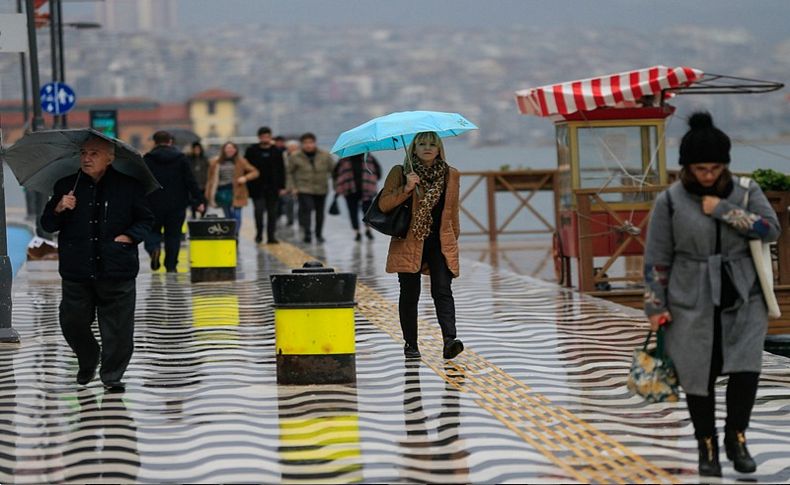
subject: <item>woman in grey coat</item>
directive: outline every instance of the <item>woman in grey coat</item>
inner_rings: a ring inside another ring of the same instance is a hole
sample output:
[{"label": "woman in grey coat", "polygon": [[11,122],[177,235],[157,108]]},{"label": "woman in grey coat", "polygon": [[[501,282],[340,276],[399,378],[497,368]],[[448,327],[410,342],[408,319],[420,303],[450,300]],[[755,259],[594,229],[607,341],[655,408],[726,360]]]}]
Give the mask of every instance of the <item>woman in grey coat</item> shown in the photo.
[{"label": "woman in grey coat", "polygon": [[721,476],[715,421],[715,381],[719,375],[728,375],[725,438],[726,453],[737,471],[747,473],[755,472],[756,466],[747,449],[745,436],[758,385],[764,339],[767,329],[767,310],[748,246],[750,238],[770,242],[778,239],[780,229],[777,217],[759,186],[752,181],[747,185],[729,172],[730,139],[715,126],[709,113],[695,113],[689,120],[690,129],[683,137],[680,148],[680,179],[657,198],[650,221],[645,259],[645,310],[654,331],[666,321],[666,348],[675,365],[687,402],[699,449],[699,474],[709,476]]}]

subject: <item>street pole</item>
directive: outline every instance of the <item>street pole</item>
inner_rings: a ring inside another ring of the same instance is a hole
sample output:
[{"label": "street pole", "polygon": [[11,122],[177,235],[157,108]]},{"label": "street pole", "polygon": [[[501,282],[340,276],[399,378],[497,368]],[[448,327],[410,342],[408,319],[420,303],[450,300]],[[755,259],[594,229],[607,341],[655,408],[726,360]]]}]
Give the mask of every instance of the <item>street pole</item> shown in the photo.
[{"label": "street pole", "polygon": [[[59,79],[61,83],[66,83],[65,72],[65,60],[64,53],[63,30],[63,0],[50,0],[53,1],[57,1],[58,21],[58,47],[59,69]],[[67,114],[63,113],[60,117],[60,124],[61,128],[67,128]]]},{"label": "street pole", "polygon": [[[22,93],[23,115],[24,122],[22,126],[26,128],[28,123],[30,122],[29,117],[29,108],[27,70],[26,54],[23,52],[19,53],[20,60]],[[17,13],[23,13],[22,4],[22,0],[17,0]]]},{"label": "street pole", "polygon": [[43,121],[41,108],[41,104],[38,99],[40,91],[40,83],[38,57],[35,20],[35,9],[33,0],[25,0],[27,21],[29,51],[28,56],[30,60],[31,90],[31,96],[33,99],[33,118],[31,126],[31,131],[37,131],[43,127]]},{"label": "street pole", "polygon": [[[50,20],[50,40],[51,44],[50,48],[51,54],[51,60],[52,82],[56,84],[59,80],[59,66],[58,53],[59,51],[57,43],[58,39],[58,15],[57,0],[49,0]],[[53,113],[52,120],[52,127],[53,129],[58,127],[59,116]]]}]

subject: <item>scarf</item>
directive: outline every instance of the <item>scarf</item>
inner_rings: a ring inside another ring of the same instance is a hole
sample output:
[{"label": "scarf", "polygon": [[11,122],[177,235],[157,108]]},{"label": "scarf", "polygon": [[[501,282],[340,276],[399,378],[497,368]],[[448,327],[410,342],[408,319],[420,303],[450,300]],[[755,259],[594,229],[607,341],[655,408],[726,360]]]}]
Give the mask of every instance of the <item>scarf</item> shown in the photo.
[{"label": "scarf", "polygon": [[436,205],[445,189],[448,166],[446,162],[441,160],[436,160],[432,166],[427,166],[419,162],[413,164],[414,171],[419,177],[421,186],[425,192],[423,198],[419,201],[419,205],[411,223],[411,228],[416,239],[423,241],[430,235],[433,224],[432,209]]}]

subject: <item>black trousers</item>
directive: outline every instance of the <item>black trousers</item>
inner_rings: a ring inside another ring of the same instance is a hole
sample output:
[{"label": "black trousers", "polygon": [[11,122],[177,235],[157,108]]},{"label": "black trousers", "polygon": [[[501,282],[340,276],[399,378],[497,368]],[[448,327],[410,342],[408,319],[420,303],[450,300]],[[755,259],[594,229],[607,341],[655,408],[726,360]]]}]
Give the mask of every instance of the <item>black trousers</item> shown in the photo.
[{"label": "black trousers", "polygon": [[[715,419],[715,392],[714,387],[716,379],[721,373],[723,362],[722,350],[720,309],[716,308],[714,312],[714,335],[713,350],[707,396],[687,395],[687,404],[695,431],[695,437],[699,439],[716,434]],[[759,373],[752,372],[729,373],[726,395],[726,402],[727,412],[725,428],[735,431],[745,431],[748,427],[753,406],[755,401],[759,378]]]},{"label": "black trousers", "polygon": [[277,189],[262,189],[262,193],[257,197],[253,199],[255,224],[256,226],[256,238],[260,238],[263,234],[264,224],[263,216],[266,211],[266,231],[268,240],[272,240],[276,239],[275,234],[278,215],[278,208],[279,194]]},{"label": "black trousers", "polygon": [[362,193],[358,193],[348,194],[344,196],[348,207],[349,215],[352,227],[355,231],[359,231],[360,223],[359,210],[361,205],[363,215],[367,212],[373,200],[362,200]]},{"label": "black trousers", "polygon": [[[104,383],[121,381],[133,353],[134,318],[136,298],[136,280],[77,282],[62,280],[63,297],[60,306],[60,324],[64,337],[76,355],[81,369],[87,370],[96,367],[97,361],[101,363],[100,377]],[[101,339],[101,345],[96,341],[91,326],[97,317]]]},{"label": "black trousers", "polygon": [[315,212],[315,235],[322,238],[322,232],[325,208],[326,194],[308,194],[298,193],[298,213],[299,223],[303,230],[305,237],[310,237],[312,233],[311,226],[312,213]]},{"label": "black trousers", "polygon": [[175,271],[178,263],[178,257],[180,248],[183,225],[186,217],[185,209],[179,208],[165,213],[156,213],[154,223],[145,240],[145,249],[150,254],[156,249],[161,249],[162,233],[164,229],[164,250],[165,252],[164,265],[167,271]]},{"label": "black trousers", "polygon": [[[428,239],[425,244],[423,250],[423,263],[427,263],[430,272],[431,292],[438,320],[444,341],[456,337],[456,323],[454,299],[451,288],[452,274],[441,251],[439,241]],[[398,273],[400,286],[399,309],[400,322],[404,340],[409,343],[416,344],[418,336],[418,305],[421,289],[421,272],[415,273]]]}]

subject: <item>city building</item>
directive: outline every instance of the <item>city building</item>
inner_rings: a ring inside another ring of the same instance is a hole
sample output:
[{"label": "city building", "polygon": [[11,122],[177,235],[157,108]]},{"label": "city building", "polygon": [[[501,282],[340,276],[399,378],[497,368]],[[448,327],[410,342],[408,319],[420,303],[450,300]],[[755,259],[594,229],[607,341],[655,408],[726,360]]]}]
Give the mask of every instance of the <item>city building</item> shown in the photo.
[{"label": "city building", "polygon": [[[79,98],[76,106],[68,115],[68,124],[70,128],[90,127],[90,110],[117,110],[118,137],[141,151],[146,151],[153,146],[152,135],[157,130],[165,130],[192,131],[202,138],[217,138],[228,139],[236,135],[238,124],[236,110],[236,104],[242,97],[231,92],[217,89],[213,89],[195,94],[188,101],[180,103],[164,103],[144,97],[109,98]],[[22,136],[26,128],[20,100],[0,101],[0,125],[3,130],[3,143],[10,146]],[[51,127],[53,122],[52,117],[45,113],[44,118],[45,127]]]}]

